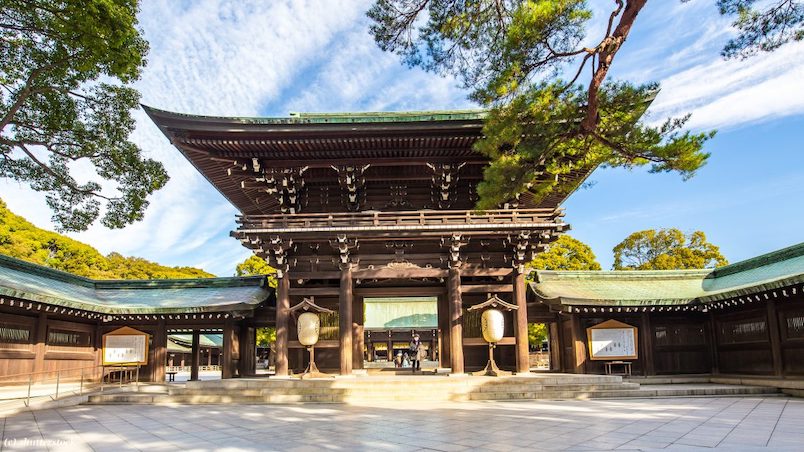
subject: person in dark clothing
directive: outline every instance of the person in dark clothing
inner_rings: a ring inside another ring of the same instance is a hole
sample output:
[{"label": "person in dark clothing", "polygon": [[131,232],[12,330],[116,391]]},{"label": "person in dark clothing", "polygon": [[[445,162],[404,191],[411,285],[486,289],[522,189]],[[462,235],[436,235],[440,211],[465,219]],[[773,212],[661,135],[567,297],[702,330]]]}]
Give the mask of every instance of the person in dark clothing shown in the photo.
[{"label": "person in dark clothing", "polygon": [[418,334],[414,334],[409,346],[410,356],[412,360],[412,370],[414,373],[418,370],[421,371],[421,360],[426,357],[426,350],[422,345],[420,341],[420,337]]}]

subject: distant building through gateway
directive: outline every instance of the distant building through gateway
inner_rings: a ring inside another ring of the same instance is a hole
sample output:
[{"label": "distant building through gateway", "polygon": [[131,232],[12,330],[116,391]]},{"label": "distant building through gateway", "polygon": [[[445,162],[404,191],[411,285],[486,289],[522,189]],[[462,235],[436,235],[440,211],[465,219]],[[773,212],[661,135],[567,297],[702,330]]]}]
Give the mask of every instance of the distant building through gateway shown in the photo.
[{"label": "distant building through gateway", "polygon": [[[181,153],[240,211],[233,237],[277,269],[278,288],[270,287],[265,277],[138,281],[94,281],[0,256],[0,375],[21,381],[53,370],[101,364],[102,335],[126,325],[149,335],[147,363],[139,370],[146,379],[164,382],[166,367],[189,349],[191,379],[198,379],[199,369],[218,360],[222,378],[252,376],[257,368],[256,328],[276,327],[276,376],[287,376],[305,369],[308,355],[296,336],[295,318],[289,309],[308,297],[333,313],[321,314],[321,336],[315,354],[320,369],[347,376],[403,347],[416,332],[441,371],[461,374],[484,367],[489,349],[480,334],[479,313],[468,309],[495,297],[518,309],[504,312],[504,334],[494,353],[497,364],[506,371],[530,372],[527,323],[545,323],[549,329],[550,370],[577,373],[606,373],[616,363],[639,375],[703,373],[784,377],[804,375],[804,243],[715,270],[627,272],[535,272],[532,283],[526,283],[524,265],[569,228],[560,205],[594,168],[571,174],[559,185],[564,188],[542,199],[530,190],[493,210],[476,212],[476,185],[489,161],[471,147],[482,135],[483,111],[329,114],[297,114],[287,118],[228,118],[186,115],[145,108],[149,115]],[[204,346],[204,337],[220,338],[220,346]],[[607,324],[611,331],[593,332]],[[545,172],[544,181],[557,177]]]}]

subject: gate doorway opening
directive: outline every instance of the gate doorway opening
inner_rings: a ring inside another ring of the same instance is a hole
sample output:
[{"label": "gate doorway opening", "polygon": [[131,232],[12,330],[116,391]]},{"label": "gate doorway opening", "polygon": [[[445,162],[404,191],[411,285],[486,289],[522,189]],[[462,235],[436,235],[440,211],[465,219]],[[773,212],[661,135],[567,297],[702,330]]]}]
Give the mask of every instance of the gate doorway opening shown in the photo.
[{"label": "gate doorway opening", "polygon": [[540,370],[544,371],[552,369],[551,362],[551,348],[550,323],[528,323],[529,364],[532,370]]},{"label": "gate doorway opening", "polygon": [[433,369],[439,367],[439,359],[441,355],[441,337],[438,327],[438,296],[412,296],[402,297],[363,297],[364,317],[364,348],[363,352],[364,368],[384,370],[411,370],[413,358],[410,348],[411,341],[415,333],[419,335],[420,347],[426,351],[426,359],[421,362],[422,369]]},{"label": "gate doorway opening", "polygon": [[221,379],[223,362],[223,331],[218,329],[190,330],[176,329],[178,330],[168,329],[167,334],[167,351],[165,367],[167,382],[182,382],[190,380],[212,380]]}]

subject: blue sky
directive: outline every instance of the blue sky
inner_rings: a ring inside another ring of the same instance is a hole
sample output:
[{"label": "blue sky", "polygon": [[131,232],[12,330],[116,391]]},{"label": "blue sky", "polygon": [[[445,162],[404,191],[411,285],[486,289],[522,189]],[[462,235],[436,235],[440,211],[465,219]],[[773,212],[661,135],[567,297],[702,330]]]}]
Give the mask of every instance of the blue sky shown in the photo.
[{"label": "blue sky", "polygon": [[[712,157],[693,179],[684,182],[676,174],[648,174],[645,170],[599,169],[590,177],[595,186],[576,192],[565,204],[573,235],[591,245],[604,268],[612,266],[612,248],[632,231],[673,226],[688,232],[702,229],[731,262],[804,241],[804,46],[804,42],[788,45],[774,53],[743,61],[723,61],[718,52],[733,33],[727,20],[717,16],[714,0],[652,0],[640,15],[630,37],[614,62],[612,76],[638,82],[661,81],[663,90],[650,109],[647,121],[660,122],[669,115],[693,114],[688,126],[693,130],[719,129],[718,135],[706,145]],[[379,111],[448,109],[474,107],[454,80],[403,67],[396,56],[380,52],[368,34],[365,13],[371,1],[211,1],[188,2],[150,0],[142,3],[140,22],[151,47],[143,77],[136,84],[146,104],[163,109],[196,114],[251,116],[284,116],[293,111]],[[235,265],[250,254],[227,234],[233,229],[236,211],[194,170],[140,110],[136,115],[138,126],[132,137],[149,155],[165,163],[172,181],[153,197],[144,221],[118,231],[97,226],[72,236],[107,252],[116,251],[168,264],[197,266],[224,277],[233,274]],[[43,196],[10,181],[0,182],[0,193],[11,209],[42,227],[53,229]],[[591,42],[612,1],[590,1],[597,15],[590,25]]]}]

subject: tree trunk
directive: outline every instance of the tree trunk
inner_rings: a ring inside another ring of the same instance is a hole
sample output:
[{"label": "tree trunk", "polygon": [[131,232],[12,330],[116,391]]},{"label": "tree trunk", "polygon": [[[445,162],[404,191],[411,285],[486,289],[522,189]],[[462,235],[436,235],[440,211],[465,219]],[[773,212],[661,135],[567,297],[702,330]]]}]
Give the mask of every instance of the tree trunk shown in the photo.
[{"label": "tree trunk", "polygon": [[603,47],[597,55],[597,66],[588,90],[588,102],[586,114],[580,126],[581,133],[589,134],[595,130],[598,122],[598,96],[599,90],[606,77],[614,57],[625,41],[635,21],[638,14],[645,5],[648,0],[627,1],[625,8],[615,29],[611,35],[603,41],[608,43]]}]

